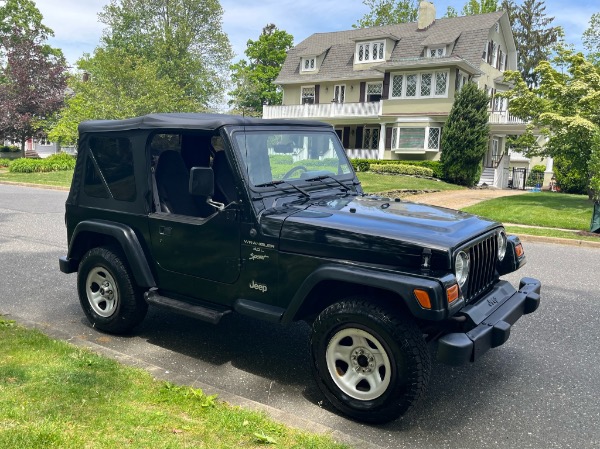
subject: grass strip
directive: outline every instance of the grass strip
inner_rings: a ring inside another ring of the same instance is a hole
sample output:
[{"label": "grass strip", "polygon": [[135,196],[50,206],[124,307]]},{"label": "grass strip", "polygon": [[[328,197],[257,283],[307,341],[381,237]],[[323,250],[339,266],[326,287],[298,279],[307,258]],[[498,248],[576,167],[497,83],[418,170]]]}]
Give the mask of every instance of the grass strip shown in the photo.
[{"label": "grass strip", "polygon": [[220,402],[213,396],[207,396],[200,390],[155,380],[144,370],[123,366],[112,360],[63,342],[50,339],[38,331],[27,329],[0,317],[0,440],[0,448],[36,449],[153,448],[255,448],[270,444],[285,448],[343,448],[326,436],[308,434],[274,422],[262,413],[249,411]]},{"label": "grass strip", "polygon": [[56,171],[40,173],[11,173],[6,170],[0,170],[0,181],[5,181],[30,184],[47,185],[57,187],[64,187],[68,188],[70,187],[73,174],[73,170]]}]

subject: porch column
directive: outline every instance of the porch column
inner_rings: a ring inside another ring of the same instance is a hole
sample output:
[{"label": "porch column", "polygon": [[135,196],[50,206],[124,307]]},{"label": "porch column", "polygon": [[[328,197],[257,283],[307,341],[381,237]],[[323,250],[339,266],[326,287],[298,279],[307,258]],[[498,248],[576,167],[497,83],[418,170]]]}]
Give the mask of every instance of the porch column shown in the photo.
[{"label": "porch column", "polygon": [[551,157],[547,157],[546,162],[546,168],[544,174],[544,180],[543,178],[542,189],[547,188],[547,189],[551,188],[551,183],[553,175],[554,177],[553,166],[553,158]]},{"label": "porch column", "polygon": [[378,149],[378,159],[380,160],[384,159],[385,152],[386,132],[386,123],[382,123],[380,126],[379,142]]}]

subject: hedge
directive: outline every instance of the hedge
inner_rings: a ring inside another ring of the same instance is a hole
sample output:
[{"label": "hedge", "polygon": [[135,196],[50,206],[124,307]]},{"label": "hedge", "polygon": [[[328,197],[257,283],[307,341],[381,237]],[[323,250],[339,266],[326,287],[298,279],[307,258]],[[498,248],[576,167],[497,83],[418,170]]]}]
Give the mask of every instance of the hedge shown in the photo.
[{"label": "hedge", "polygon": [[20,150],[20,148],[16,146],[12,146],[2,145],[4,146],[0,146],[0,152],[19,152]]},{"label": "hedge", "polygon": [[395,163],[397,164],[371,164],[370,168],[373,172],[385,174],[391,174],[408,175],[429,177],[433,177],[433,171],[429,168],[412,165],[401,164]]},{"label": "hedge", "polygon": [[9,159],[4,158],[0,158],[0,168],[5,168],[9,166],[12,161]]},{"label": "hedge", "polygon": [[45,159],[37,159],[21,158],[13,160],[8,166],[10,172],[19,173],[50,172],[55,171],[72,170],[75,166],[75,158],[69,154],[63,153],[59,153],[50,156]]},{"label": "hedge", "polygon": [[[442,179],[442,167],[440,161],[429,161],[427,160],[423,161],[401,160],[387,160],[365,159],[352,159],[351,161],[356,171],[369,171],[369,166],[373,164],[384,165],[390,164],[394,165],[395,164],[408,165],[427,168],[433,170],[433,177],[440,179]],[[357,168],[358,164],[362,164],[362,168]]]}]

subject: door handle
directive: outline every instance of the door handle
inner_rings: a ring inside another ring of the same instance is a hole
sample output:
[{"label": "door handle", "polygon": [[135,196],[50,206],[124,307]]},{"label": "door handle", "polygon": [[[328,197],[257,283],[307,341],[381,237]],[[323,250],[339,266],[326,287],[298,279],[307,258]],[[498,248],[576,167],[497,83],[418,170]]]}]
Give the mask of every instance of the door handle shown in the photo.
[{"label": "door handle", "polygon": [[167,236],[171,236],[172,228],[173,227],[163,226],[159,226],[159,234]]}]

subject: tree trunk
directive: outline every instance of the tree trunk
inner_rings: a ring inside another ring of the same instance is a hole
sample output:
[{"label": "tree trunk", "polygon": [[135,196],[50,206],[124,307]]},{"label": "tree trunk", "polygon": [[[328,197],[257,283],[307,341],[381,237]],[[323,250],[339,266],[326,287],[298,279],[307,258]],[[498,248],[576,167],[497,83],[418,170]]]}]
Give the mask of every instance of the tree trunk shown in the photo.
[{"label": "tree trunk", "polygon": [[24,158],[25,158],[25,150],[26,138],[22,137],[21,140],[21,157]]}]

